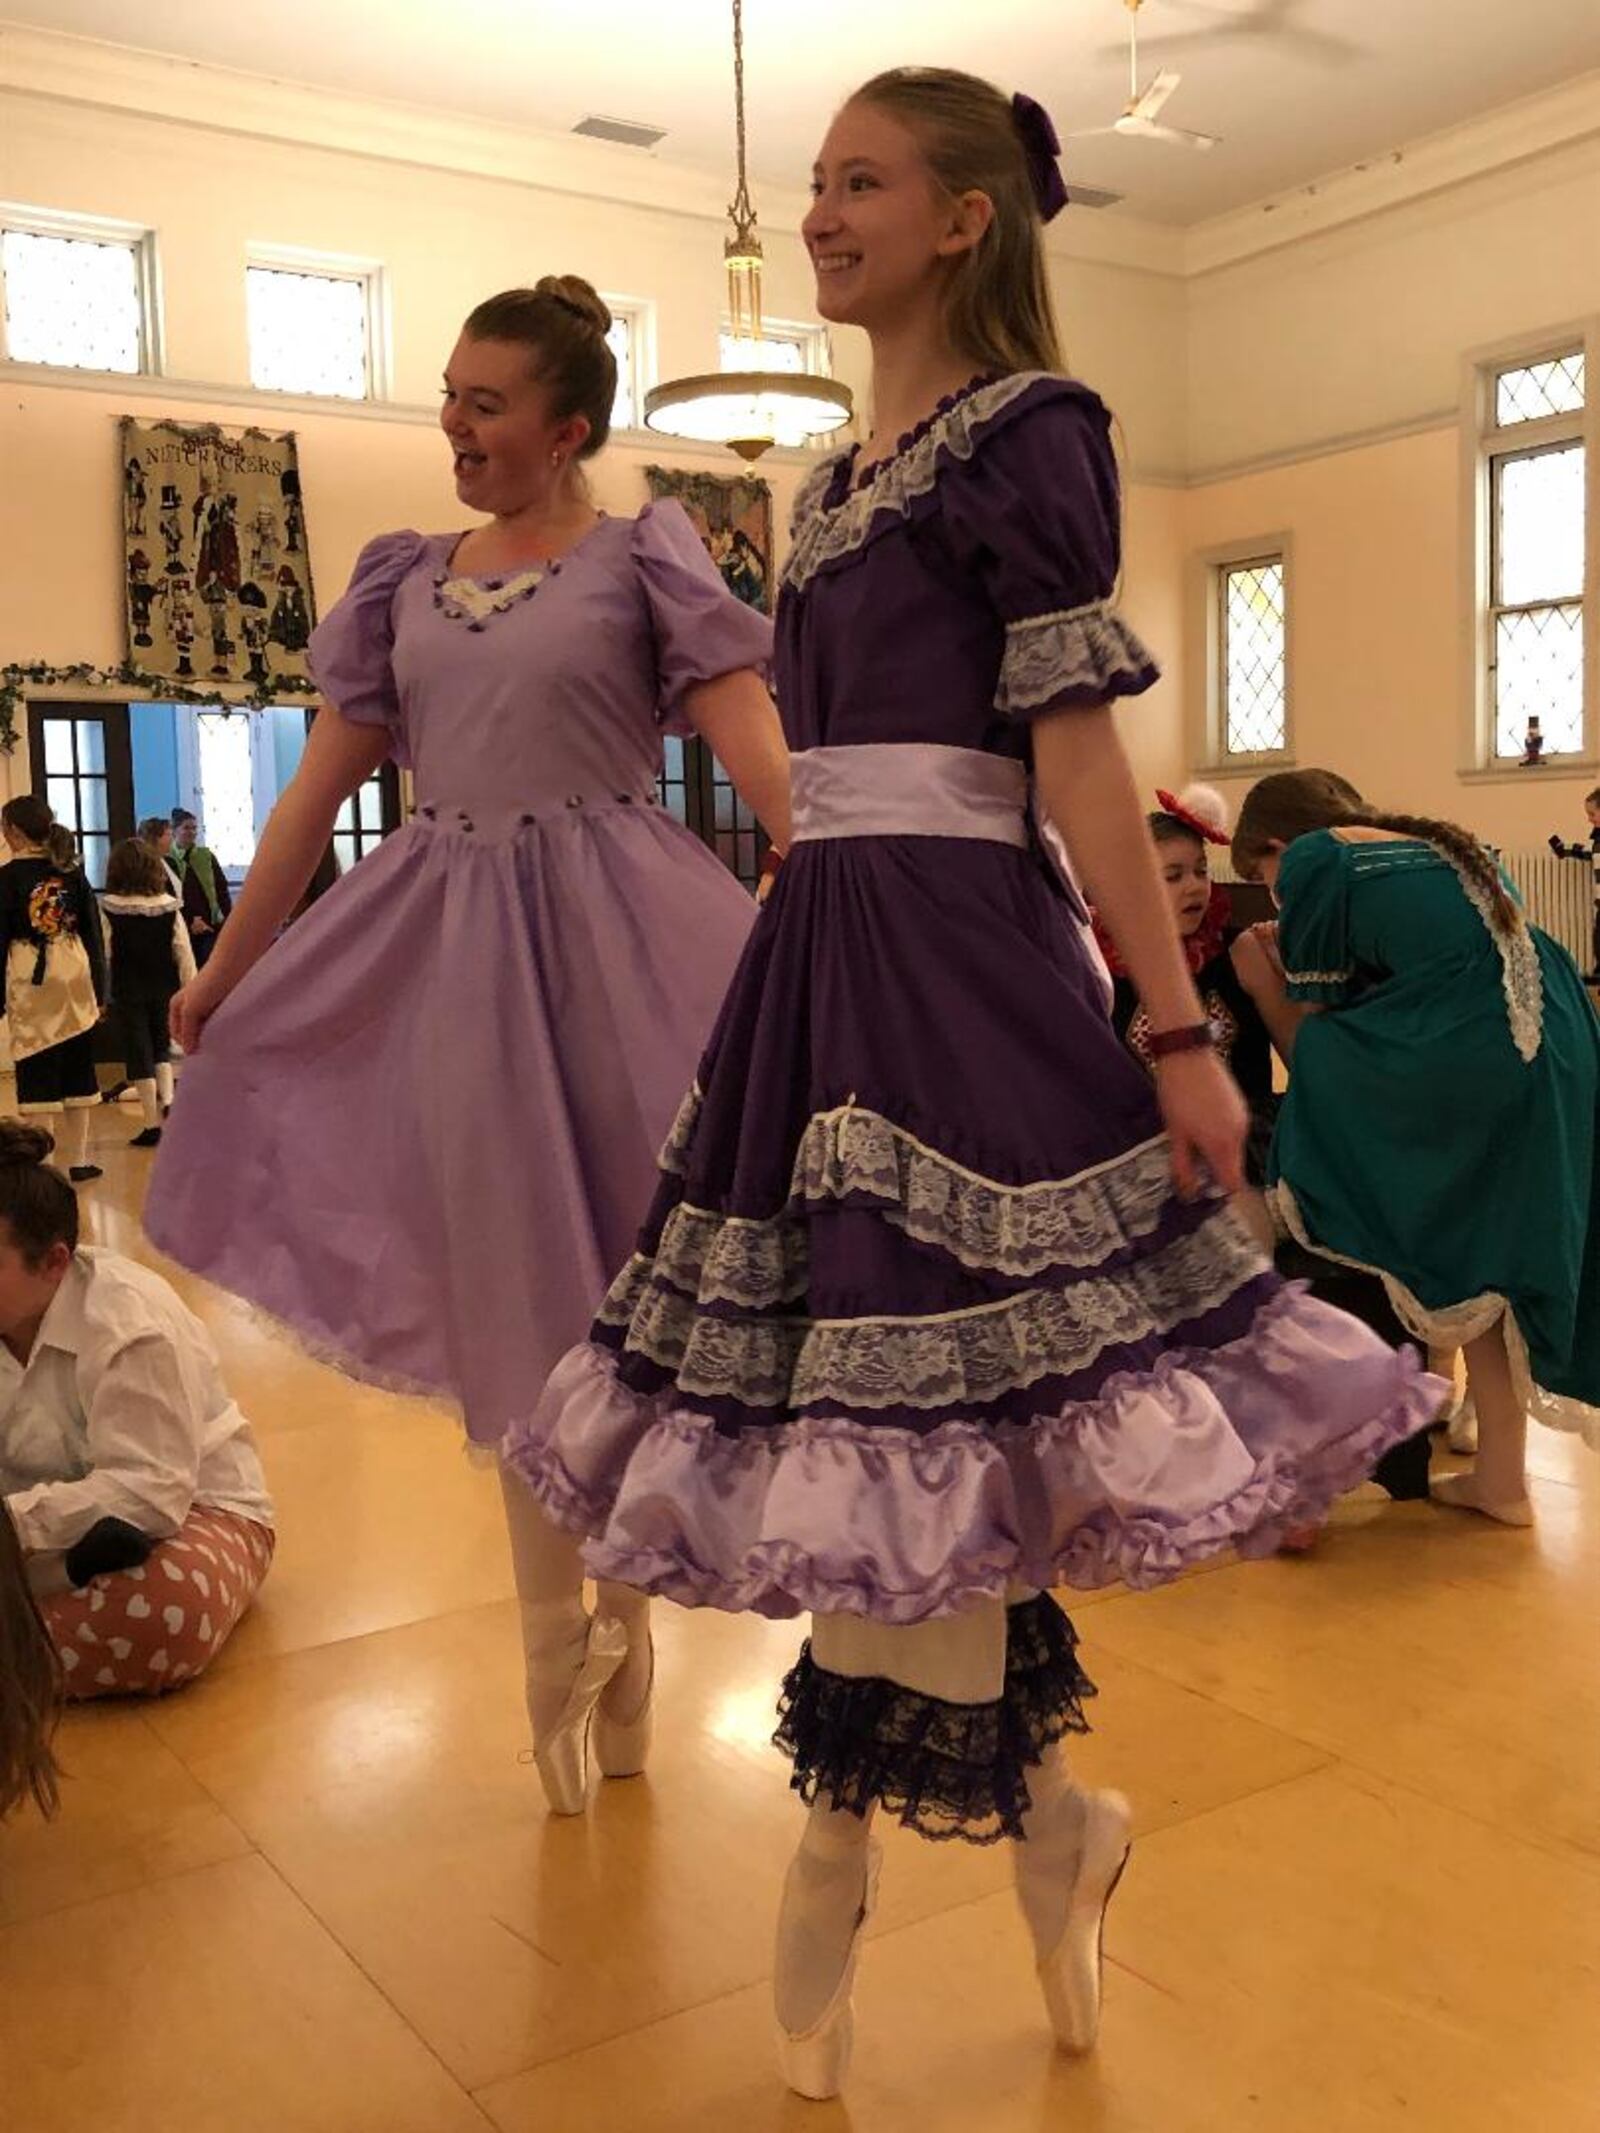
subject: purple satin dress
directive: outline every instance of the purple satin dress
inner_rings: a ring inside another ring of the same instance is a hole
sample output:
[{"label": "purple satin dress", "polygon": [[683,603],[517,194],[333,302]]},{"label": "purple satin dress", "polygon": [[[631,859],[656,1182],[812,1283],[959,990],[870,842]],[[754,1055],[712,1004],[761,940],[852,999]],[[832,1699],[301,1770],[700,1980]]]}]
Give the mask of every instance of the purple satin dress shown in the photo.
[{"label": "purple satin dress", "polygon": [[[1226,1548],[1268,1552],[1428,1419],[1434,1384],[1355,1322],[1280,1282],[1222,1201],[1179,1202],[1149,1078],[1119,1043],[1073,913],[1021,818],[1033,717],[1145,690],[1156,669],[1110,604],[1119,564],[1119,495],[1106,411],[1084,387],[1034,374],[971,387],[859,477],[849,453],[825,463],[801,494],[778,609],[778,699],[795,757],[796,842],[758,925],[667,1150],[654,1206],[584,1345],[563,1361],[509,1454],[553,1515],[587,1535],[593,1570],[690,1604],[919,1626],[1057,1584],[1151,1586]],[[1040,1601],[1007,1639],[1004,1693],[963,1718],[882,1678],[845,1680],[804,1658],[787,1691],[784,1734],[801,1786],[852,1806],[883,1799],[919,1827],[1014,1835],[1028,1761],[1071,1723],[1081,1687],[1060,1613]]]},{"label": "purple satin dress", "polygon": [[754,920],[751,900],[700,841],[655,802],[663,728],[684,731],[683,696],[698,682],[771,661],[771,623],[729,595],[680,507],[660,502],[634,520],[606,519],[557,566],[496,580],[451,578],[448,559],[459,536],[386,535],[365,548],[348,592],[313,636],[310,659],[321,689],[348,719],[389,729],[394,757],[414,770],[419,811],[297,921],[226,1001],[187,1067],[146,1206],[148,1234],[171,1257],[283,1319],[307,1344],[356,1375],[459,1401],[474,1439],[489,1446],[533,1406],[550,1367],[582,1334],[650,1199],[657,1154]]}]

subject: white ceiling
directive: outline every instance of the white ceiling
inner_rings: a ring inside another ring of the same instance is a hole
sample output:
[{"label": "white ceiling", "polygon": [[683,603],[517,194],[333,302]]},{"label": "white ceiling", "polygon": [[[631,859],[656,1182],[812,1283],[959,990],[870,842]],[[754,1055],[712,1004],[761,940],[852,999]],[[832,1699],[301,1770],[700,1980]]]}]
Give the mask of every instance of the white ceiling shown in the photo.
[{"label": "white ceiling", "polygon": [[[1068,142],[1068,178],[1125,194],[1128,210],[1155,221],[1186,225],[1279,194],[1600,67],[1600,4],[1591,0],[1233,0],[1148,0],[1141,13],[1142,78],[1169,64],[1185,77],[1164,118],[1225,137],[1211,156],[1119,137]],[[270,10],[178,0],[0,0],[4,19],[247,72],[563,133],[588,113],[646,121],[667,129],[658,156],[714,171],[732,167],[730,0],[436,0],[274,0]],[[844,91],[879,66],[908,62],[965,66],[1044,100],[1063,134],[1110,122],[1126,97],[1126,12],[1121,0],[872,0],[745,0],[752,179],[798,188],[832,109]]]}]

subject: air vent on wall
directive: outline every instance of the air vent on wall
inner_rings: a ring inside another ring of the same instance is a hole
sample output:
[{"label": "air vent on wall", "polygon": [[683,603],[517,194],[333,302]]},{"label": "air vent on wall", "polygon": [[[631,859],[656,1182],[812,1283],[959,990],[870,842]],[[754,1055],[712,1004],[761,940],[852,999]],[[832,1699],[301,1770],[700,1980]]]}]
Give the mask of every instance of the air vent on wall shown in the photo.
[{"label": "air vent on wall", "polygon": [[643,149],[653,148],[665,135],[666,130],[637,122],[592,115],[573,126],[576,134]]},{"label": "air vent on wall", "polygon": [[1125,196],[1114,192],[1093,188],[1074,182],[1068,179],[1068,187],[1071,205],[1076,208],[1103,209],[1120,203]]}]

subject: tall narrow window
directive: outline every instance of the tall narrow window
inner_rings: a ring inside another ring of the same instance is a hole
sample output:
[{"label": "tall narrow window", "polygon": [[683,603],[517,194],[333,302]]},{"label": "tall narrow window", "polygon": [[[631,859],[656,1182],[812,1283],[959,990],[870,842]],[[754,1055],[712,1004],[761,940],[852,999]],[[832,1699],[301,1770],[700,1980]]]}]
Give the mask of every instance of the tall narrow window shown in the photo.
[{"label": "tall narrow window", "polygon": [[57,819],[75,837],[90,886],[102,888],[111,845],[110,785],[104,724],[98,719],[53,717],[43,724],[45,784],[43,792]]},{"label": "tall narrow window", "polygon": [[1488,516],[1487,707],[1494,762],[1586,751],[1584,595],[1587,571],[1586,498],[1588,485],[1585,352],[1577,348],[1544,360],[1497,369],[1491,375],[1484,449]]},{"label": "tall narrow window", "polygon": [[259,390],[359,400],[374,397],[374,273],[370,270],[335,270],[280,264],[251,264],[246,269],[246,285],[251,384]]},{"label": "tall narrow window", "polygon": [[642,420],[641,403],[648,381],[645,375],[646,343],[646,307],[613,298],[605,298],[612,313],[612,325],[606,337],[617,363],[617,387],[612,416],[612,430],[619,431],[640,427]]},{"label": "tall narrow window", "polygon": [[247,871],[255,856],[257,840],[257,816],[251,718],[247,713],[218,711],[197,712],[194,720],[199,789],[202,795],[207,842],[226,872],[237,877]]},{"label": "tall narrow window", "polygon": [[1284,556],[1272,554],[1220,564],[1216,570],[1217,726],[1221,756],[1256,759],[1284,754],[1288,746],[1288,583]]},{"label": "tall narrow window", "polygon": [[132,374],[154,369],[150,274],[151,241],[147,233],[41,215],[32,217],[0,210],[0,355],[14,362]]}]

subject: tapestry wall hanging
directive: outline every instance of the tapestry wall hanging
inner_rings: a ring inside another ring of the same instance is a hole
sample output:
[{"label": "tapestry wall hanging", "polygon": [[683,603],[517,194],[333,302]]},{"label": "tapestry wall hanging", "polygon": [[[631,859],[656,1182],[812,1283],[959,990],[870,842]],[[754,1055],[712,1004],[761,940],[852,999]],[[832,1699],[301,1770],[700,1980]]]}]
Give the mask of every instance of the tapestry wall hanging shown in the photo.
[{"label": "tapestry wall hanging", "polygon": [[689,516],[729,587],[740,600],[766,614],[772,607],[772,498],[766,481],[755,478],[728,478],[650,466],[645,472],[652,497],[677,499]]},{"label": "tapestry wall hanging", "polygon": [[307,678],[305,654],[315,613],[295,438],[252,429],[241,432],[170,422],[145,424],[126,416],[119,425],[128,657],[129,665],[168,682],[254,685]]}]

